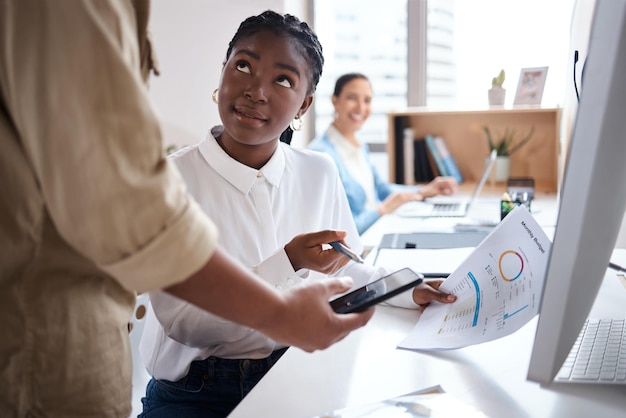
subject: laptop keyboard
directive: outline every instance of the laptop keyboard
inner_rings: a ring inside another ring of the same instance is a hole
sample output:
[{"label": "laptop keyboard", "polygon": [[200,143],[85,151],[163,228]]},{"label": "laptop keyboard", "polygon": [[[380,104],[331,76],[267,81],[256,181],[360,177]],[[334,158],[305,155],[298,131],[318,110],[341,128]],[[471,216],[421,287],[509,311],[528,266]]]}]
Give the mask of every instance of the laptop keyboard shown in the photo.
[{"label": "laptop keyboard", "polygon": [[458,212],[461,208],[461,204],[459,203],[436,203],[434,204],[433,205],[433,214],[439,214],[444,215],[447,213],[454,213]]},{"label": "laptop keyboard", "polygon": [[565,382],[619,384],[626,384],[626,319],[596,319],[594,320],[587,320],[555,380],[559,382]]}]

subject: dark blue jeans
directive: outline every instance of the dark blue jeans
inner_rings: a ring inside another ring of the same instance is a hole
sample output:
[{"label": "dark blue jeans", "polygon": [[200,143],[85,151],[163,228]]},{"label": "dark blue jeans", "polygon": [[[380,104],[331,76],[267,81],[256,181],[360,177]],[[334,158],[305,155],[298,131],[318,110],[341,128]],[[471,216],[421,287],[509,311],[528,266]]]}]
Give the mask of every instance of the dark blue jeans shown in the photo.
[{"label": "dark blue jeans", "polygon": [[143,411],[138,417],[145,418],[162,418],[166,417],[187,418],[225,418],[249,392],[285,352],[285,348],[273,352],[268,358],[256,360],[249,359],[239,360],[233,360],[210,357],[205,360],[192,362],[188,375],[180,380],[175,382],[151,379],[146,388],[146,396],[142,399]]}]

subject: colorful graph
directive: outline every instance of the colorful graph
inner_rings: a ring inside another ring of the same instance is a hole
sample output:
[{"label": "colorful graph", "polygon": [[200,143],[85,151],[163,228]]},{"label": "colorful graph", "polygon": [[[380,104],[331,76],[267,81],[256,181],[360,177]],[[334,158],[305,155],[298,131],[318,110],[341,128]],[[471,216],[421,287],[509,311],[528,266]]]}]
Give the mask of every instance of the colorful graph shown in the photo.
[{"label": "colorful graph", "polygon": [[481,293],[478,281],[472,272],[468,272],[467,276],[450,292],[462,298],[454,304],[447,305],[448,311],[443,320],[438,331],[439,334],[445,334],[454,333],[477,326],[479,322],[481,299]]},{"label": "colorful graph", "polygon": [[[478,327],[486,327],[488,322],[495,321],[496,327],[500,330],[507,321],[527,310],[530,306],[526,304],[515,307],[513,300],[517,300],[526,290],[527,284],[523,274],[525,265],[523,254],[515,250],[505,250],[498,256],[492,258],[497,263],[502,281],[499,280],[493,270],[494,264],[487,264],[481,274],[486,274],[491,277],[489,291],[493,293],[493,297],[502,304],[500,309],[489,319],[481,320],[482,291],[478,279],[472,271],[468,271],[466,275],[450,292],[462,298],[454,304],[447,307],[448,311],[438,330],[438,334],[455,333],[467,329]],[[497,283],[503,282],[508,283],[503,287]]]},{"label": "colorful graph", "polygon": [[524,268],[524,262],[523,258],[517,251],[511,250],[507,250],[502,253],[499,258],[498,264],[501,277],[506,281],[509,282],[515,281],[517,279],[521,276]]},{"label": "colorful graph", "polygon": [[414,330],[400,346],[422,349],[438,349],[455,348],[492,340],[511,333],[518,329],[537,314],[548,255],[544,248],[549,248],[549,239],[526,211],[515,211],[502,222],[450,276],[442,286],[442,290],[455,295],[456,301],[450,304],[435,304],[424,311]]}]

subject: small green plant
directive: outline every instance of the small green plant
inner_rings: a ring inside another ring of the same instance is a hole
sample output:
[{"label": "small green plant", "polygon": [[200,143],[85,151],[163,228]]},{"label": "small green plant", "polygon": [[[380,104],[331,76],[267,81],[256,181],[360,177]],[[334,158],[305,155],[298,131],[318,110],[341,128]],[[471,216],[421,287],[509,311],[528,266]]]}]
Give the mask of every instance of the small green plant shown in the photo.
[{"label": "small green plant", "polygon": [[492,80],[492,87],[502,87],[503,84],[505,80],[505,73],[504,69],[501,69],[497,77],[494,77]]},{"label": "small green plant", "polygon": [[513,144],[515,137],[515,129],[509,128],[505,128],[504,132],[498,139],[494,139],[488,126],[484,126],[483,129],[487,137],[489,149],[491,151],[495,149],[498,156],[509,156],[518,150],[528,142],[532,138],[535,128],[533,125],[527,135],[519,141]]}]

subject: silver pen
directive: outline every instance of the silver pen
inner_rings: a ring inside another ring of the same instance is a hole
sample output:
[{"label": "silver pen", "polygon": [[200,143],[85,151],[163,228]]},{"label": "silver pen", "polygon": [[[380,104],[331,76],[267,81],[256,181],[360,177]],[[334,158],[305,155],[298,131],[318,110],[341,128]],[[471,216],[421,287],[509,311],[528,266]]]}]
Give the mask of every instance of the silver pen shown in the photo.
[{"label": "silver pen", "polygon": [[335,242],[330,242],[329,245],[338,252],[350,259],[358,263],[364,263],[364,261],[359,255],[355,253],[346,246],[340,242],[338,241],[333,241]]}]

